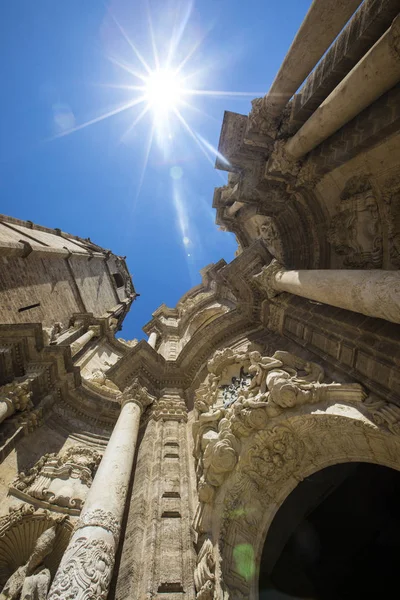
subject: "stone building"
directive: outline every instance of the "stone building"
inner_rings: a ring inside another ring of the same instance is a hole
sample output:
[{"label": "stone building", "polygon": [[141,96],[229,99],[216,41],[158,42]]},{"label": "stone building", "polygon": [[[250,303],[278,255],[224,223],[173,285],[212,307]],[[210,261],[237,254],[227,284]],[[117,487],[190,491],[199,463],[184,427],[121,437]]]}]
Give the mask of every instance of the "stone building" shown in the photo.
[{"label": "stone building", "polygon": [[185,294],[174,309],[162,304],[144,328],[149,340],[124,342],[114,336],[136,294],[124,260],[86,240],[7,217],[0,218],[1,287],[0,292],[0,438],[0,569],[1,599],[232,600],[279,598],[348,599],[389,596],[397,581],[400,522],[398,503],[400,488],[400,276],[400,0],[314,0],[267,96],[253,101],[249,116],[225,112],[219,148],[229,164],[217,160],[217,168],[229,170],[228,184],[214,192],[217,223],[237,236],[240,249],[230,265],[221,260],[202,270],[202,283]]}]

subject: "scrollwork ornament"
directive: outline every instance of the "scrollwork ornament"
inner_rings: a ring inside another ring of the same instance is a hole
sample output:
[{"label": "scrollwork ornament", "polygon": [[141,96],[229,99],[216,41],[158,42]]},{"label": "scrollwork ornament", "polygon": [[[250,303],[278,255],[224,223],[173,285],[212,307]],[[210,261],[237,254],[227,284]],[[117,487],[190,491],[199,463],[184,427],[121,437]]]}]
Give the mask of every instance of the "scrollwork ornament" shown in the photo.
[{"label": "scrollwork ornament", "polygon": [[111,579],[114,563],[114,547],[102,539],[90,539],[83,536],[78,538],[69,546],[58,570],[48,596],[48,600],[106,600]]},{"label": "scrollwork ornament", "polygon": [[75,531],[88,526],[100,527],[111,532],[114,537],[116,545],[118,543],[120,531],[120,522],[110,511],[106,511],[102,509],[94,509],[86,512],[79,519],[75,527]]}]

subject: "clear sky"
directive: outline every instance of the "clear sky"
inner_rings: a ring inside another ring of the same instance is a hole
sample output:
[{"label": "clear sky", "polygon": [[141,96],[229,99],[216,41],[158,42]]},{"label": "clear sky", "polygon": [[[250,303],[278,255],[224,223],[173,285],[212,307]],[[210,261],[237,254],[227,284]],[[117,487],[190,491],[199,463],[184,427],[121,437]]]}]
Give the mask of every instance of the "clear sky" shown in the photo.
[{"label": "clear sky", "polygon": [[226,182],[226,174],[213,169],[224,110],[248,114],[252,98],[266,93],[312,0],[110,0],[14,0],[1,2],[0,43],[2,93],[0,97],[0,212],[87,238],[119,255],[125,255],[137,290],[142,295],[134,302],[120,335],[127,339],[144,337],[141,329],[162,302],[172,307],[187,290],[200,282],[199,269],[222,258],[232,260],[237,246],[232,234],[218,231],[212,206],[213,190]]}]

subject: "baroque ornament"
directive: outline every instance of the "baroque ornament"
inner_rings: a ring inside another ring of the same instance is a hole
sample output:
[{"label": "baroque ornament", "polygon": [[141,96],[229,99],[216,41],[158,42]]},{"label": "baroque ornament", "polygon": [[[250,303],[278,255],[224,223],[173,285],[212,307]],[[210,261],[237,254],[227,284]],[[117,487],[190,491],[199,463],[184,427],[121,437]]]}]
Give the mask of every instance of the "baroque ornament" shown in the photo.
[{"label": "baroque ornament", "polygon": [[78,538],[68,547],[52,585],[47,600],[106,600],[114,563],[114,547],[102,539],[89,539],[83,536]]},{"label": "baroque ornament", "polygon": [[53,453],[44,455],[27,473],[21,472],[10,486],[11,493],[30,502],[37,500],[59,507],[72,514],[79,512],[82,507],[96,471],[101,459],[101,454],[94,450],[86,447],[73,446],[59,456]]},{"label": "baroque ornament", "polygon": [[[271,356],[262,356],[260,352],[236,353],[230,348],[215,353],[208,366],[212,376],[201,388],[201,410],[206,406],[207,410],[200,413],[193,427],[195,442],[194,454],[197,459],[197,474],[199,482],[199,496],[201,504],[195,520],[202,531],[208,530],[207,522],[211,517],[211,512],[205,507],[214,501],[215,492],[238,464],[241,470],[243,441],[250,436],[262,431],[266,438],[259,442],[269,449],[259,459],[256,450],[253,459],[247,458],[248,470],[254,473],[253,481],[257,481],[257,472],[270,475],[283,468],[283,464],[293,460],[290,441],[292,435],[288,429],[277,430],[274,420],[286,410],[296,409],[306,404],[345,402],[361,403],[367,396],[362,386],[356,383],[324,383],[325,376],[323,368],[314,362],[307,361],[288,352],[278,351]],[[237,370],[239,380],[241,368],[251,376],[247,386],[239,387],[234,401],[224,406],[223,395],[218,394],[218,385],[227,371],[232,372],[232,367]],[[207,402],[207,384],[212,400]],[[250,463],[259,467],[250,467]]]}]

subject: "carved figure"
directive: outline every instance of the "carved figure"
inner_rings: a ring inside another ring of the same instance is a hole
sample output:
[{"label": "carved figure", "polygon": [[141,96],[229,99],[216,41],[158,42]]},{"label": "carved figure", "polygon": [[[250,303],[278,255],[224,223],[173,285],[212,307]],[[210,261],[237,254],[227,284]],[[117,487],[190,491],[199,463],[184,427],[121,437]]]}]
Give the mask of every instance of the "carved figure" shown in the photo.
[{"label": "carved figure", "polygon": [[42,564],[44,559],[53,549],[56,533],[56,527],[54,526],[46,530],[37,540],[33,551],[26,564],[18,568],[7,581],[0,596],[0,600],[46,600],[47,594],[49,589],[51,578],[50,571]]},{"label": "carved figure", "polygon": [[271,217],[267,217],[264,221],[259,228],[259,236],[265,243],[269,251],[273,257],[280,261],[283,261],[283,247],[280,236],[278,230],[274,221]]},{"label": "carved figure", "polygon": [[57,322],[51,327],[44,327],[43,330],[45,339],[45,343],[49,345],[51,344],[55,344],[58,338],[61,334],[64,328],[63,324],[61,322]]},{"label": "carved figure", "polygon": [[328,233],[328,240],[333,246],[338,254],[345,256],[344,262],[345,266],[368,268],[380,268],[382,264],[382,237],[381,224],[377,202],[370,184],[367,178],[354,176],[348,181],[342,194],[338,213],[333,218]]},{"label": "carved figure", "polygon": [[253,375],[253,377],[248,389],[249,395],[256,395],[257,393],[264,394],[266,391],[266,374],[271,368],[283,366],[281,362],[273,357],[262,357],[259,351],[254,351],[249,353],[250,362],[249,373]]},{"label": "carved figure", "polygon": [[96,384],[101,386],[105,386],[116,391],[120,391],[118,387],[109,379],[107,377],[103,369],[99,368],[92,369],[91,375],[87,377],[88,380]]},{"label": "carved figure", "polygon": [[213,551],[213,546],[211,540],[207,539],[203,544],[198,556],[197,564],[194,575],[195,587],[197,592],[196,596],[196,600],[213,600],[215,587],[215,561]]}]

